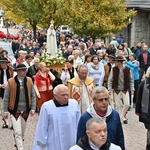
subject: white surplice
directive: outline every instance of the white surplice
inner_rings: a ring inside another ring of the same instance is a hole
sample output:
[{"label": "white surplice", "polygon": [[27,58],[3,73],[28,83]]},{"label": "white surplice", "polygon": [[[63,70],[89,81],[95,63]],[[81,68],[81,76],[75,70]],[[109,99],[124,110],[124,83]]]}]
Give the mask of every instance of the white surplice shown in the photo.
[{"label": "white surplice", "polygon": [[37,125],[35,136],[33,149],[31,150],[69,150],[70,147],[76,144],[76,137],[77,127],[80,116],[80,111],[79,106],[76,100],[70,99],[69,98],[68,106],[58,107],[56,107],[54,102],[51,100],[43,104],[40,112],[39,119]]}]

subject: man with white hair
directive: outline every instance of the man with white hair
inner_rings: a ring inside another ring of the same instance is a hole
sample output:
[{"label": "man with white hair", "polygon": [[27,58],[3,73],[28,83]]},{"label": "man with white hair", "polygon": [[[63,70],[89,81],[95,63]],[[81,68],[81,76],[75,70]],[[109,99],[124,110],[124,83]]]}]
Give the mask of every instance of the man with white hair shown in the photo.
[{"label": "man with white hair", "polygon": [[105,121],[103,119],[99,118],[92,118],[88,120],[86,124],[86,135],[81,138],[80,139],[75,146],[72,147],[68,150],[97,150],[101,149],[114,150],[120,150],[122,149],[118,146],[112,143],[107,140],[107,125]]},{"label": "man with white hair", "polygon": [[31,150],[67,150],[76,143],[76,137],[77,127],[80,116],[80,110],[77,101],[68,98],[69,94],[68,87],[62,84],[60,84],[55,87],[53,91],[54,95],[54,99],[46,102],[42,105],[37,125],[35,136],[33,149]]},{"label": "man with white hair", "polygon": [[16,66],[19,64],[21,64],[25,62],[25,58],[27,54],[27,51],[21,50],[19,51],[19,55],[16,61]]},{"label": "man with white hair", "polygon": [[67,59],[68,59],[69,56],[72,55],[73,50],[73,46],[72,45],[68,45],[68,46],[67,50],[63,53],[63,57]]}]

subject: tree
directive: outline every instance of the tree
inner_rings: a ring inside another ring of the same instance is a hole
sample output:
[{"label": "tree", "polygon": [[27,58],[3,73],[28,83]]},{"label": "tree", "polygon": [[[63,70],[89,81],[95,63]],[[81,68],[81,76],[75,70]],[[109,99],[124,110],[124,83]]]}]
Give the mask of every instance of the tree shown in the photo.
[{"label": "tree", "polygon": [[65,18],[66,17],[61,17],[67,15],[65,12],[62,1],[60,0],[7,0],[0,2],[1,6],[2,5],[6,12],[5,16],[9,18],[11,17],[14,22],[26,22],[27,25],[28,23],[32,26],[34,33],[34,39],[36,39],[36,29],[37,25],[39,25],[45,28],[48,28],[50,24],[50,23],[53,19],[55,23],[55,28],[56,28],[62,24],[66,24],[68,23]]},{"label": "tree", "polygon": [[[7,17],[11,17],[15,18],[14,21],[17,18],[20,23],[23,19],[24,22],[28,23],[32,26],[34,33],[34,39],[36,39],[36,27],[37,25],[40,21],[42,17],[43,13],[42,14],[43,9],[40,10],[40,8],[42,5],[42,1],[40,0],[4,0],[6,1],[2,1],[1,4],[7,13],[6,12],[7,16]],[[9,14],[10,16],[7,15]]]},{"label": "tree", "polygon": [[111,34],[116,32],[127,26],[129,22],[129,19],[137,13],[133,10],[129,10],[125,4],[124,5],[124,0],[68,0],[6,0],[1,2],[5,8],[8,8],[5,10],[8,10],[16,16],[19,16],[22,20],[22,18],[27,22],[29,22],[32,27],[34,31],[34,35],[36,35],[36,26],[39,25],[48,28],[51,20],[54,20],[55,29],[56,28],[61,25],[69,25],[73,28],[75,33],[79,34],[81,36],[86,35],[90,35],[94,40],[97,36],[102,38],[111,35]]},{"label": "tree", "polygon": [[70,15],[69,17],[70,9],[69,11],[67,7],[68,7],[69,3],[70,0],[45,0],[45,2],[43,2],[43,7],[44,15],[42,17],[41,25],[44,27],[48,28],[49,25],[52,20],[54,21],[55,29],[59,27],[61,25],[66,25],[69,23],[69,19]]},{"label": "tree", "polygon": [[[67,8],[70,8],[67,10],[71,10],[69,23],[73,28],[75,32],[82,36],[85,35],[89,35],[94,39],[97,37],[105,37],[111,35],[111,33],[114,33],[118,31],[127,26],[129,22],[129,18],[135,15],[137,13],[133,10],[128,10],[126,5],[125,5],[123,0],[91,0],[72,0],[71,6],[69,3]],[[67,6],[67,1],[66,4]]]}]

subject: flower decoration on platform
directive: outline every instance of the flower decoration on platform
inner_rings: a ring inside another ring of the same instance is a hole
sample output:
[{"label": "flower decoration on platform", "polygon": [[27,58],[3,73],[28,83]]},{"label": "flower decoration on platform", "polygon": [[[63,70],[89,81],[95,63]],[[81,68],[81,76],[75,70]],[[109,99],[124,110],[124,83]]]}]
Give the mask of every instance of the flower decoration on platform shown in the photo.
[{"label": "flower decoration on platform", "polygon": [[64,66],[66,60],[63,56],[61,51],[59,50],[57,54],[55,55],[57,56],[51,56],[50,54],[46,53],[45,53],[43,57],[40,58],[40,62],[45,62],[47,66],[47,67],[52,66]]}]

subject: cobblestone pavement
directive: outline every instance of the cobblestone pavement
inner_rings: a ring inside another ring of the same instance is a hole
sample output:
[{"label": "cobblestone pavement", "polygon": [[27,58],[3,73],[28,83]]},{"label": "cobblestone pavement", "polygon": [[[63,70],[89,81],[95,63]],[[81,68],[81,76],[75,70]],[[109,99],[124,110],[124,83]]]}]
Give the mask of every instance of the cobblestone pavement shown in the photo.
[{"label": "cobblestone pavement", "polygon": [[[124,134],[125,136],[126,150],[145,150],[146,140],[146,129],[145,129],[143,124],[138,121],[138,117],[134,114],[134,109],[133,109],[127,113],[128,123],[127,125],[123,124]],[[13,135],[13,131],[9,129],[1,129],[1,127],[3,123],[1,119],[0,120],[0,150],[15,150],[14,145]],[[26,131],[24,145],[24,150],[31,150],[31,146],[32,147],[35,130],[36,124],[38,119],[38,115],[36,114],[35,113],[34,117],[29,117]]]}]

